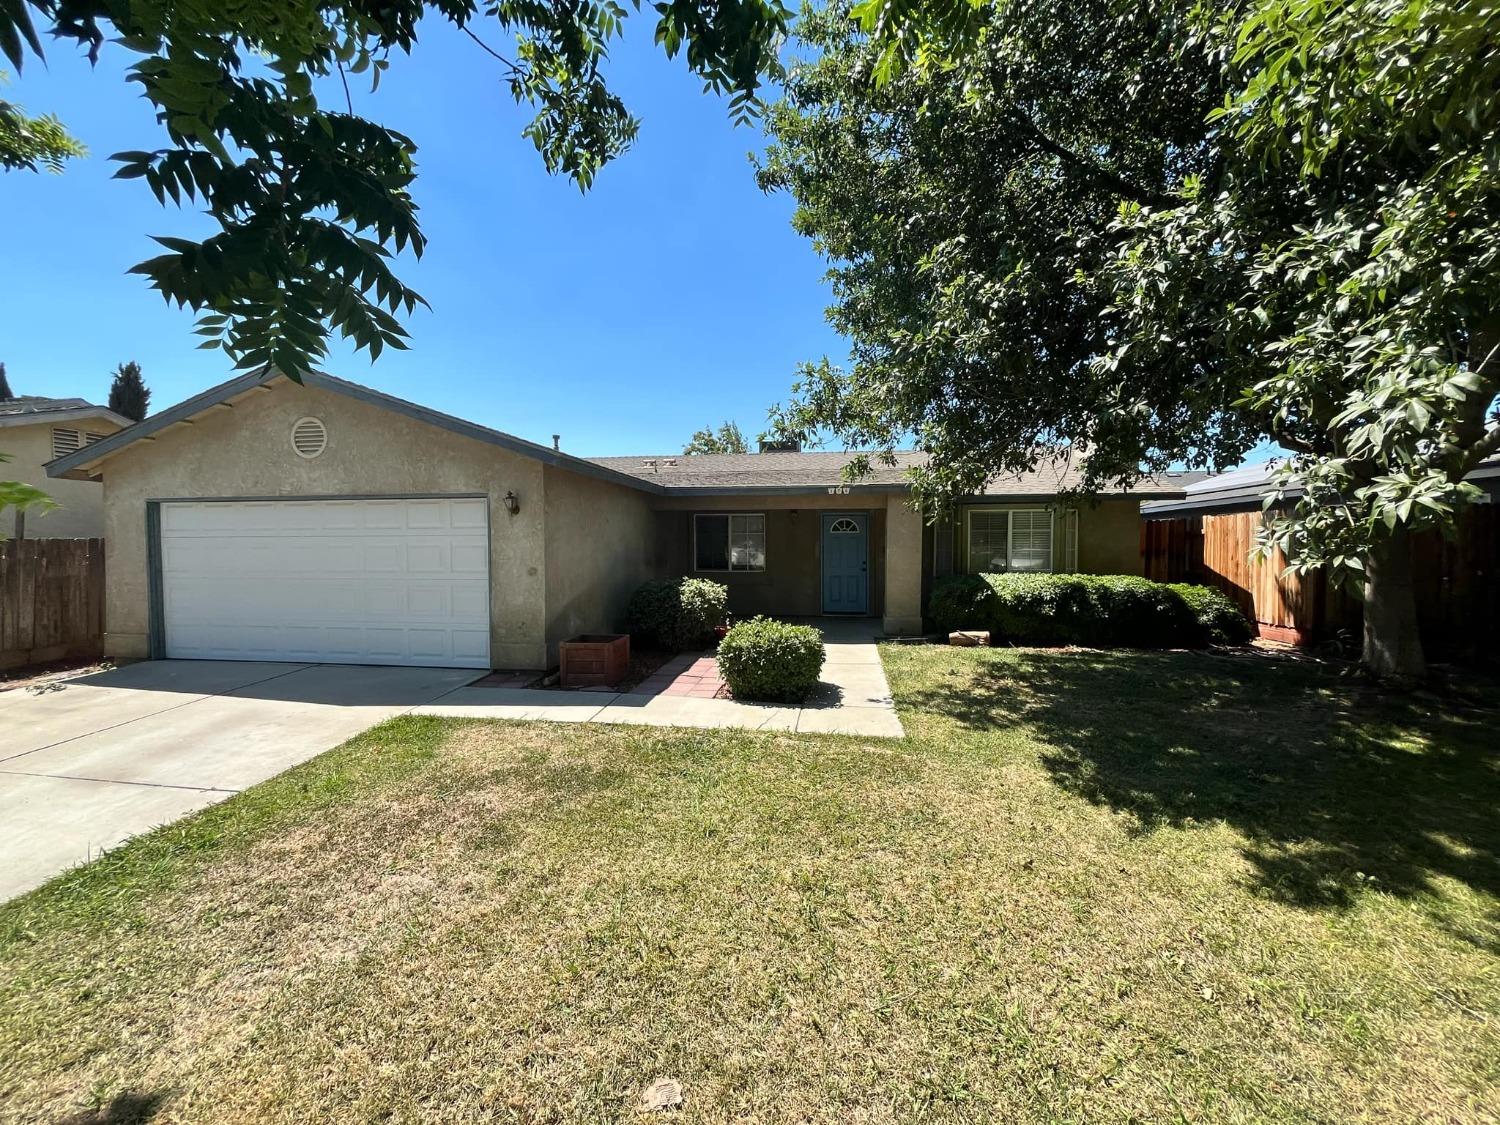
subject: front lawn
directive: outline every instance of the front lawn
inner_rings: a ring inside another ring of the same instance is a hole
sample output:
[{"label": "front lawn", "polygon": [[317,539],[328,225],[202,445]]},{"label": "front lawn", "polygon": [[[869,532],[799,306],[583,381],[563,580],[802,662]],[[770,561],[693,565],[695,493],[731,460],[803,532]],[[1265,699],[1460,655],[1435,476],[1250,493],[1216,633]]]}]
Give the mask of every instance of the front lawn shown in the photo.
[{"label": "front lawn", "polygon": [[1007,651],[893,647],[883,652],[909,738],[902,743],[821,736],[398,719],[233,800],[143,839],[0,910],[0,1118],[55,1121],[492,1120],[590,1122],[636,1118],[639,1092],[659,1076],[681,1080],[684,1122],[1492,1121],[1500,1101],[1500,884],[1495,694],[1384,700],[1310,663],[1200,654]]}]

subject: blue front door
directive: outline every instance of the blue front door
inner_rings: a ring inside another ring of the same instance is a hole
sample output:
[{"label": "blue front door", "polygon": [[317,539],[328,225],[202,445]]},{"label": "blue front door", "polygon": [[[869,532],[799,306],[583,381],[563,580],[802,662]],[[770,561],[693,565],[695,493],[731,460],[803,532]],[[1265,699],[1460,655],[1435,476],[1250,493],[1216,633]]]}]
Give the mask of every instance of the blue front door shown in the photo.
[{"label": "blue front door", "polygon": [[863,614],[868,612],[868,567],[867,516],[863,514],[823,514],[822,519],[822,575],[823,587],[822,608],[825,613]]}]

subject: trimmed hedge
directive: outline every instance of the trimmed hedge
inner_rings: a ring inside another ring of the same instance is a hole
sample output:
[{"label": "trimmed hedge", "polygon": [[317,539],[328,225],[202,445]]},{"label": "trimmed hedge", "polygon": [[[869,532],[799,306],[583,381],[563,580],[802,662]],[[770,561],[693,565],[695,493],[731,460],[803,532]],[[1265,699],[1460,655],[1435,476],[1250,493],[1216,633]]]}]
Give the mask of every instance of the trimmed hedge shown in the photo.
[{"label": "trimmed hedge", "polygon": [[1207,643],[1219,645],[1242,645],[1248,643],[1253,635],[1250,623],[1234,601],[1217,588],[1183,583],[1170,584],[1169,588],[1182,597],[1195,614]]},{"label": "trimmed hedge", "polygon": [[992,641],[1028,645],[1073,644],[1094,647],[1199,647],[1211,643],[1242,643],[1249,638],[1249,625],[1227,597],[1210,588],[1163,584],[1133,575],[1011,574],[964,575],[936,581],[929,604],[929,615],[944,632],[962,629],[989,629]]},{"label": "trimmed hedge", "polygon": [[816,628],[803,625],[792,625],[761,616],[732,626],[720,643],[717,656],[719,669],[736,699],[782,702],[799,702],[806,698],[818,681],[824,658],[823,638]]},{"label": "trimmed hedge", "polygon": [[711,580],[695,578],[651,580],[641,585],[632,596],[627,609],[628,632],[645,644],[673,651],[705,647],[715,627],[724,622],[729,588]]}]

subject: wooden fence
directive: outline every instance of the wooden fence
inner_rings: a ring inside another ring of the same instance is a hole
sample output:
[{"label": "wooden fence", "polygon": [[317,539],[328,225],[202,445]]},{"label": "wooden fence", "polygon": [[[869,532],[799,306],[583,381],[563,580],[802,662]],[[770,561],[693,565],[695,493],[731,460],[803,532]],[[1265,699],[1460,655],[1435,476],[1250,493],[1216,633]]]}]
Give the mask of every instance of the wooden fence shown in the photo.
[{"label": "wooden fence", "polygon": [[64,659],[94,657],[102,652],[104,585],[104,541],[100,539],[16,539],[0,541],[0,669]]},{"label": "wooden fence", "polygon": [[[1157,580],[1199,582],[1219,588],[1237,602],[1264,638],[1311,646],[1346,636],[1356,650],[1361,623],[1360,600],[1319,573],[1281,577],[1287,561],[1278,550],[1268,561],[1251,562],[1249,556],[1264,515],[1258,511],[1141,522],[1141,549],[1144,575]],[[1453,539],[1432,531],[1415,536],[1413,547],[1419,617],[1425,646],[1436,659],[1495,660],[1494,632],[1500,625],[1500,518],[1494,505],[1476,505],[1464,511]]]}]

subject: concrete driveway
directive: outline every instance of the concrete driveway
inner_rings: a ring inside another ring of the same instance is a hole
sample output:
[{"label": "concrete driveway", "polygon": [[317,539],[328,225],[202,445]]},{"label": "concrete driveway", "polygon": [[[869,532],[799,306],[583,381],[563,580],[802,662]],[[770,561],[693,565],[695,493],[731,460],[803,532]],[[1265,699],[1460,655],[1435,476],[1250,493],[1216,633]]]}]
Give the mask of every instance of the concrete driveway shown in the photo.
[{"label": "concrete driveway", "polygon": [[203,661],[159,661],[141,663],[31,691],[0,692],[0,902],[26,891],[134,835],[218,801],[320,753],[380,721],[436,699],[483,674],[474,670]]}]

